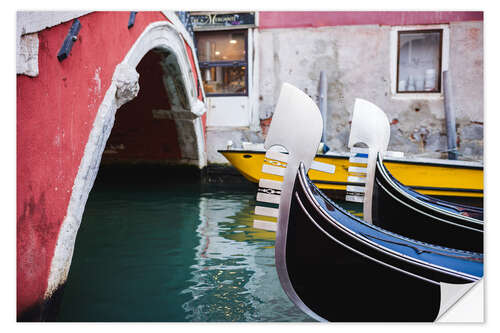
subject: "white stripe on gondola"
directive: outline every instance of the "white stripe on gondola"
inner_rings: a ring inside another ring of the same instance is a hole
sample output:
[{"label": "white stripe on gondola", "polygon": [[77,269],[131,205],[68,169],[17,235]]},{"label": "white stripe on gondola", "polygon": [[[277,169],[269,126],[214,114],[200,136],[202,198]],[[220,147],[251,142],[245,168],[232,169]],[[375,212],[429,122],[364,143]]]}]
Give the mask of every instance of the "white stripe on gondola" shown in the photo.
[{"label": "white stripe on gondola", "polygon": [[331,173],[331,174],[335,173],[335,167],[334,165],[313,160],[310,168],[315,170],[320,171],[327,173]]},{"label": "white stripe on gondola", "polygon": [[350,176],[347,177],[347,182],[364,183],[365,183],[366,179],[366,177]]},{"label": "white stripe on gondola", "polygon": [[280,203],[280,195],[270,194],[264,193],[260,193],[260,191],[257,195],[256,200],[262,202],[278,204]]},{"label": "white stripe on gondola", "polygon": [[283,162],[288,162],[288,159],[289,155],[280,152],[268,150],[265,155],[267,158],[280,161]]},{"label": "white stripe on gondola", "polygon": [[282,162],[274,160],[266,159],[264,159],[264,163],[275,166],[284,167],[288,166],[287,165],[287,163]]},{"label": "white stripe on gondola", "polygon": [[285,168],[281,167],[274,166],[266,164],[263,164],[262,171],[264,173],[281,176],[284,176],[285,170]]},{"label": "white stripe on gondola", "polygon": [[[280,204],[280,194],[274,194],[266,193],[264,192],[282,191],[282,182],[280,181],[273,180],[262,178],[259,181],[259,192],[257,192],[256,201],[275,204]],[[254,210],[255,215],[265,216],[277,218],[279,213],[279,208],[265,207],[256,205]],[[278,224],[277,222],[263,221],[264,220],[255,219],[253,225],[254,228],[259,229],[276,232]],[[273,169],[278,167],[269,166]],[[285,170],[283,167],[279,169]],[[264,173],[264,166],[263,171]]]},{"label": "white stripe on gondola", "polygon": [[276,232],[277,231],[278,223],[274,222],[259,220],[255,219],[253,225],[254,228],[259,229]]},{"label": "white stripe on gondola", "polygon": [[268,207],[260,206],[256,206],[255,209],[255,215],[259,215],[271,217],[278,217],[279,209],[277,208]]},{"label": "white stripe on gondola", "polygon": [[279,190],[282,190],[282,182],[278,181],[261,178],[259,181],[259,187],[263,188],[267,188]]},{"label": "white stripe on gondola", "polygon": [[[363,164],[363,167],[358,166],[354,166],[350,165],[348,168],[348,173],[347,182],[364,183],[368,180],[366,178],[367,172],[368,158],[369,148],[352,147],[350,150],[350,154],[349,163]],[[346,188],[346,192],[345,201],[361,203],[365,202],[364,201],[365,189],[364,187],[348,185]],[[367,156],[360,157],[359,154],[364,154]]]},{"label": "white stripe on gondola", "polygon": [[346,201],[352,202],[356,202],[363,203],[364,199],[364,196],[350,195],[346,195],[345,200]]},{"label": "white stripe on gondola", "polygon": [[[313,161],[311,165],[311,168],[315,170],[333,174],[335,171],[335,166],[332,164],[317,161]],[[275,160],[286,163],[288,162],[289,155],[276,151],[272,151],[270,150],[266,152],[265,157],[270,159]]]},{"label": "white stripe on gondola", "polygon": [[350,152],[353,153],[355,153],[368,154],[369,150],[368,148],[356,147],[352,147],[351,149],[350,147]]},{"label": "white stripe on gondola", "polygon": [[359,167],[353,166],[349,166],[348,168],[348,172],[351,173],[362,173],[366,174],[367,172],[367,168],[365,167]]},{"label": "white stripe on gondola", "polygon": [[365,157],[350,157],[349,160],[350,163],[353,163],[366,164],[368,163],[368,159]]},{"label": "white stripe on gondola", "polygon": [[346,186],[346,190],[347,192],[351,192],[364,193],[365,191],[365,187],[361,186],[349,185]]}]

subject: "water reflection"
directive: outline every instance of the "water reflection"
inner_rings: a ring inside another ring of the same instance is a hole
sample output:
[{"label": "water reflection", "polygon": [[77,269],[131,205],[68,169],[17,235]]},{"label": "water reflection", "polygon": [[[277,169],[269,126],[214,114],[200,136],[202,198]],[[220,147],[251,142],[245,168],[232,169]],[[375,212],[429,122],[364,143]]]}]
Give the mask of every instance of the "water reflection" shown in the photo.
[{"label": "water reflection", "polygon": [[274,264],[274,233],[255,229],[251,226],[253,222],[254,193],[238,194],[205,193],[200,199],[200,223],[197,230],[201,243],[196,247],[195,264],[191,266],[192,284],[182,292],[192,295],[191,299],[182,305],[187,314],[186,319],[190,321],[309,321],[310,319],[291,303],[281,289]]},{"label": "water reflection", "polygon": [[116,182],[96,182],[88,201],[76,242],[74,254],[58,317],[58,321],[171,322],[194,321],[304,321],[310,319],[290,302],[280,286],[274,264],[274,233],[252,229],[255,187],[238,185],[202,185],[198,181],[164,180],[156,174],[150,179],[135,179],[127,175],[118,177]]}]

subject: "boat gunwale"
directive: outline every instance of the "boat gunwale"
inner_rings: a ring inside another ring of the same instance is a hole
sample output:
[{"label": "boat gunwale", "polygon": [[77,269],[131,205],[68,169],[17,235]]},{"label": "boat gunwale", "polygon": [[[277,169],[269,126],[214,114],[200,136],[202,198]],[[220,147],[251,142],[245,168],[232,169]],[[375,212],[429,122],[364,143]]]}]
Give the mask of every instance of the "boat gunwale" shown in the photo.
[{"label": "boat gunwale", "polygon": [[[412,185],[408,185],[408,187],[416,191],[437,192],[427,195],[441,195],[446,196],[461,197],[465,198],[470,197],[478,197],[482,198],[484,193],[484,189],[480,188],[433,187],[429,186]],[[356,186],[365,186],[365,184],[360,182],[334,181],[318,179],[312,179],[313,183],[322,185],[339,186],[347,186],[351,185]],[[264,155],[266,151],[226,149],[227,150],[217,150],[227,158],[229,158],[223,154],[246,154],[244,153],[253,154]],[[316,157],[345,160],[348,159],[348,155],[344,156],[322,155],[317,153]],[[389,158],[384,158],[384,161],[391,163],[403,163],[412,164],[412,161],[396,161]],[[467,168],[473,170],[479,169],[483,171],[483,167],[456,166],[459,168]],[[244,176],[247,174],[244,170],[238,168],[231,164],[235,168]],[[453,168],[456,165],[446,165],[436,164],[437,166],[446,168],[449,167]],[[347,190],[345,189],[329,189],[327,188],[323,190]],[[421,162],[413,164],[415,165],[422,164]],[[427,167],[429,164],[425,164]]]},{"label": "boat gunwale", "polygon": [[[450,160],[440,159],[401,157],[384,157],[384,160],[390,163],[403,164],[415,164],[420,165],[441,167],[460,168],[479,170],[484,170],[484,166],[483,163],[472,161]],[[225,153],[236,153],[259,154],[265,155],[266,150],[255,150],[233,149],[222,149],[216,151],[222,154]],[[348,153],[337,152],[333,154],[316,154],[314,158],[341,159],[348,159],[352,155]]]},{"label": "boat gunwale", "polygon": [[[375,242],[343,225],[329,214],[324,209],[315,199],[310,187],[303,183],[308,178],[304,170],[302,162],[298,171],[302,189],[303,189],[309,202],[313,205],[326,221],[350,236],[355,239],[377,250],[382,253],[395,257],[415,265],[423,267],[445,274],[471,281],[472,282],[480,280],[483,276],[479,277],[435,264],[400,253]],[[482,257],[481,253],[457,249],[449,248],[416,240],[397,234],[391,232],[382,228],[369,224],[363,220],[349,213],[340,207],[334,202],[324,195],[322,191],[316,188],[322,197],[331,204],[346,217],[384,234],[389,237],[399,239],[404,242],[412,243],[416,246],[429,248],[437,251],[467,254]]]},{"label": "boat gunwale", "polygon": [[[390,185],[394,190],[405,198],[418,205],[422,206],[435,213],[445,215],[451,218],[470,223],[473,225],[484,226],[484,222],[474,218],[455,213],[435,205],[430,204],[417,198],[403,190],[398,184],[393,181],[394,176],[392,176],[385,166],[383,162],[380,154],[377,155],[376,168],[380,173],[384,181]],[[396,198],[394,194],[387,189],[376,179],[378,183],[386,193],[410,208],[421,213],[427,214],[417,209],[419,208],[406,203],[401,202],[402,199]],[[471,230],[483,232],[483,230],[479,230],[475,228],[461,225],[452,221],[449,221],[429,215],[432,218],[436,218],[443,222],[466,228]]]}]

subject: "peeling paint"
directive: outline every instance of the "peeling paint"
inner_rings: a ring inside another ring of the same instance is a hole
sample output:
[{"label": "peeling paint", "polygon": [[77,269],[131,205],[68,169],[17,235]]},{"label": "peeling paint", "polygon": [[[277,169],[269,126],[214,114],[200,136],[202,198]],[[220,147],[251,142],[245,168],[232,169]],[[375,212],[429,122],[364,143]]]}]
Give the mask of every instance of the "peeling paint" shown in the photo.
[{"label": "peeling paint", "polygon": [[99,94],[101,93],[101,78],[100,80],[101,67],[98,67],[95,72],[94,79],[94,80],[96,83],[94,90],[94,93]]}]

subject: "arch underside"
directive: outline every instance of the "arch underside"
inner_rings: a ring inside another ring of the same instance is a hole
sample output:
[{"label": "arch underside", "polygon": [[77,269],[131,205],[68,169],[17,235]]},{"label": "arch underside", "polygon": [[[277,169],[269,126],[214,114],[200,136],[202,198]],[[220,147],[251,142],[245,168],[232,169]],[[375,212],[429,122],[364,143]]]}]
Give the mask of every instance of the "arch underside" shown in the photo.
[{"label": "arch underside", "polygon": [[197,139],[199,135],[196,130],[200,125],[198,116],[191,111],[182,72],[177,57],[170,48],[158,47],[147,52],[136,67],[139,77],[139,91],[137,97],[126,103],[117,110],[113,128],[104,150],[101,163],[110,164],[118,163],[175,164],[187,164],[199,167],[200,157],[197,149],[200,144]]}]

